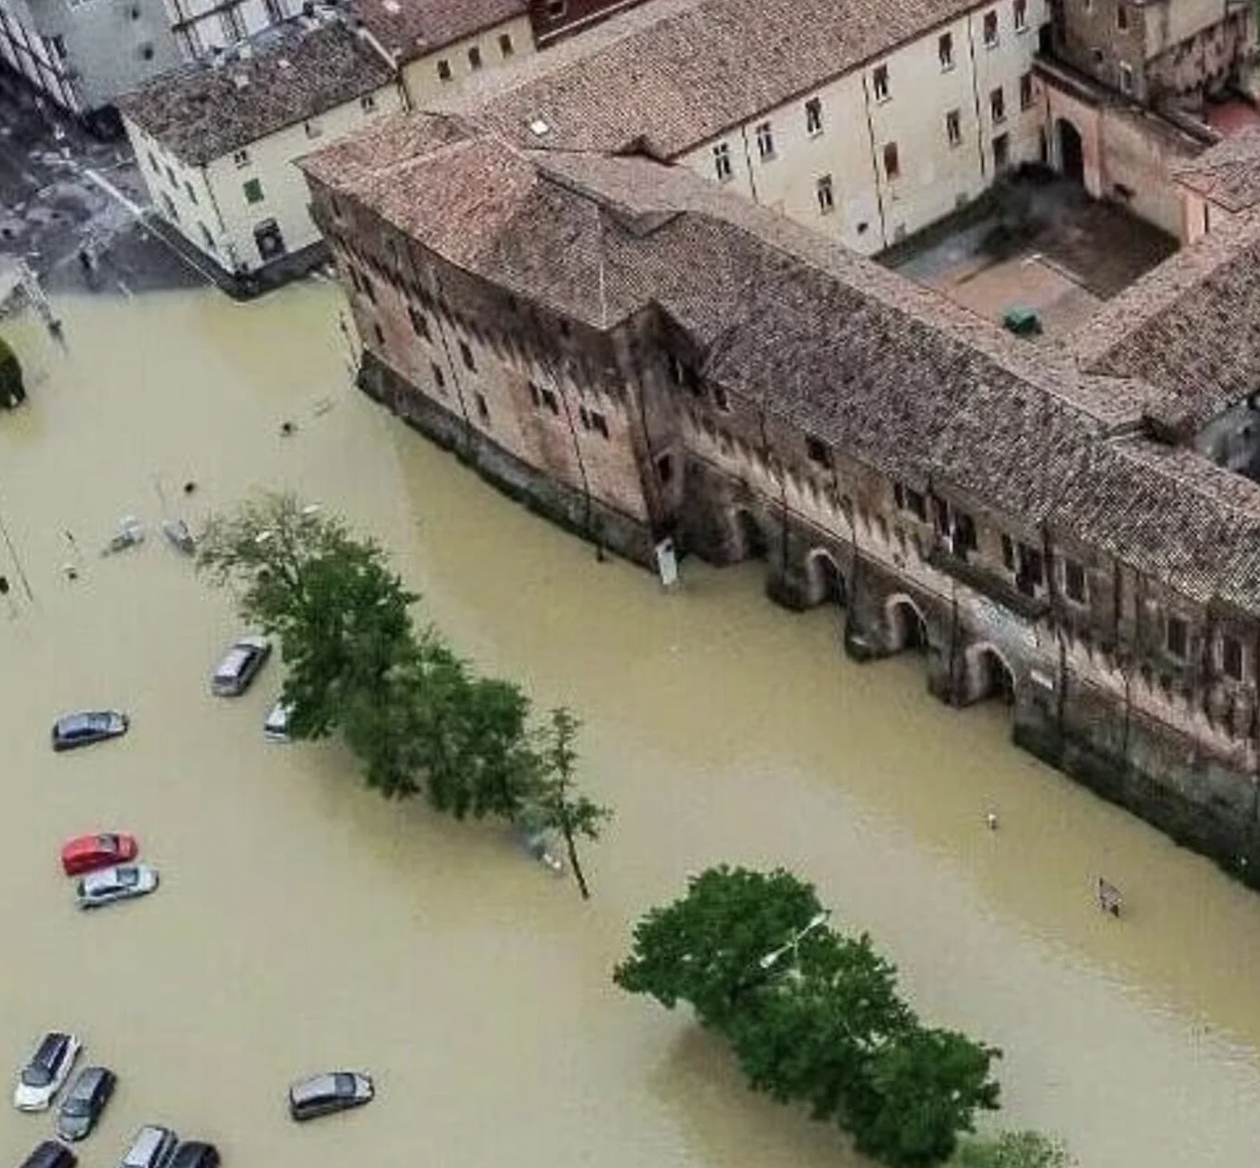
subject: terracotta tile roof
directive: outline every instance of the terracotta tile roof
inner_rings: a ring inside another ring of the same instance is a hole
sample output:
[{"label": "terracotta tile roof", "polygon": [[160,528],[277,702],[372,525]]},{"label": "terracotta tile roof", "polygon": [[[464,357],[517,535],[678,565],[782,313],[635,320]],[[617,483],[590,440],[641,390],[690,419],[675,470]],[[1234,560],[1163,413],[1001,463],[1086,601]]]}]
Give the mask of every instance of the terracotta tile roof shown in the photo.
[{"label": "terracotta tile roof", "polygon": [[980,0],[740,0],[656,0],[624,14],[496,80],[456,101],[461,112],[478,112],[485,125],[525,145],[542,144],[527,128],[540,118],[551,127],[544,143],[552,148],[617,152],[640,140],[658,157],[670,159],[767,109],[784,103],[980,5]]},{"label": "terracotta tile roof", "polygon": [[200,166],[293,125],[388,85],[393,75],[381,56],[341,23],[312,24],[301,17],[272,28],[254,38],[248,59],[227,59],[217,66],[205,61],[159,79],[120,101],[120,110],[185,163]]},{"label": "terracotta tile roof", "polygon": [[352,11],[388,52],[399,54],[400,61],[406,62],[510,20],[528,15],[528,0],[352,0]]},{"label": "terracotta tile roof", "polygon": [[1260,388],[1260,316],[1254,309],[1260,302],[1260,213],[1259,209],[1221,227],[1170,258],[1106,304],[1068,343],[1084,370],[1097,374],[1142,378],[1161,390],[1161,399],[1150,407],[1150,415],[1169,430],[1187,437],[1203,423]]},{"label": "terracotta tile roof", "polygon": [[1227,138],[1190,161],[1175,166],[1171,172],[1181,184],[1231,212],[1238,212],[1256,206],[1260,201],[1260,127],[1253,126]]}]

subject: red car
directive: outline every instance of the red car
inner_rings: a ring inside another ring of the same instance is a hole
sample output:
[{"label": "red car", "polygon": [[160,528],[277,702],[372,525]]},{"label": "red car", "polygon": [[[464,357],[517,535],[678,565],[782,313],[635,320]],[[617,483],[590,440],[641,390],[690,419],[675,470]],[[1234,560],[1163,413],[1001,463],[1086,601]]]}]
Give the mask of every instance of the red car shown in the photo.
[{"label": "red car", "polygon": [[138,853],[137,839],[128,834],[108,832],[74,838],[63,845],[61,852],[62,867],[67,875],[75,875],[134,860]]}]

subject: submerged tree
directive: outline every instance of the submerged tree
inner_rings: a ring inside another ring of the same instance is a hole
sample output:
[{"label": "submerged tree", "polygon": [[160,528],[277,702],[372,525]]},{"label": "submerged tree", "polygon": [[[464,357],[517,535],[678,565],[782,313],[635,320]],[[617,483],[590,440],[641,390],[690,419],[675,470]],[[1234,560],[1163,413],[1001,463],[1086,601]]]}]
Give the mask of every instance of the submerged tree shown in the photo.
[{"label": "submerged tree", "polygon": [[949,1162],[949,1168],[1070,1168],[1074,1163],[1065,1146],[1059,1141],[1035,1131],[1024,1130],[1002,1132],[994,1136],[968,1138],[962,1142]]}]

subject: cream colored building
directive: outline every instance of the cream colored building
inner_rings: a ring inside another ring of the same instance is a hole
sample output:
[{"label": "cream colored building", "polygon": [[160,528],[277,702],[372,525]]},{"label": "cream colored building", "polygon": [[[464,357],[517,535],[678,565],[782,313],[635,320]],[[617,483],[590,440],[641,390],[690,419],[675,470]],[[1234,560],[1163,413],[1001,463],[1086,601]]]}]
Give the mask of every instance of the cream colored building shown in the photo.
[{"label": "cream colored building", "polygon": [[919,6],[851,0],[655,0],[548,52],[489,90],[446,105],[471,114],[521,144],[555,150],[639,151],[693,170],[869,256],[931,224],[982,193],[1001,170],[1044,158],[1044,103],[1032,66],[1050,16],[1046,0],[936,0]]},{"label": "cream colored building", "polygon": [[294,160],[324,144],[354,132],[375,119],[403,109],[403,98],[391,67],[364,38],[340,22],[300,19],[268,30],[264,46],[223,60],[218,65],[202,64],[154,84],[123,102],[123,121],[157,214],[187,242],[245,292],[301,270],[322,254],[322,239],[307,210],[308,191]]}]

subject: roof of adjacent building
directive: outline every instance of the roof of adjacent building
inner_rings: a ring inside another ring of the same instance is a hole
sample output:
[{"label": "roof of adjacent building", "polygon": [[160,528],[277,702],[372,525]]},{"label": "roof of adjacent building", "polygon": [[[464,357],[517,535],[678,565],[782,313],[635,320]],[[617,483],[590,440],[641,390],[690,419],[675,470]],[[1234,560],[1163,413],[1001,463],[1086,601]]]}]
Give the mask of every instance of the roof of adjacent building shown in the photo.
[{"label": "roof of adjacent building", "polygon": [[477,114],[484,124],[524,144],[543,144],[528,128],[540,120],[547,123],[546,144],[556,148],[616,152],[640,143],[658,157],[673,158],[766,110],[776,107],[981,5],[982,0],[900,0],[892,5],[878,0],[653,0],[613,19],[455,100],[449,108]]},{"label": "roof of adjacent building", "polygon": [[1230,212],[1239,212],[1260,204],[1260,126],[1255,126],[1228,137],[1195,158],[1174,167],[1173,174],[1181,184]]},{"label": "roof of adjacent building", "polygon": [[[311,179],[366,207],[449,262],[553,310],[604,330],[652,305],[689,333],[703,356],[703,375],[892,477],[961,492],[1033,529],[1045,523],[1138,568],[1194,599],[1260,610],[1260,487],[1187,448],[1165,447],[1143,436],[1143,417],[1166,402],[1168,390],[1134,373],[1129,360],[1110,362],[1100,336],[1092,364],[1082,353],[1029,345],[940,296],[685,170],[641,158],[524,149],[455,115],[421,115],[390,120],[303,161]],[[1176,258],[1194,277],[1217,268],[1193,249]],[[1151,285],[1145,295],[1154,307],[1178,305],[1181,293]]]},{"label": "roof of adjacent building", "polygon": [[351,9],[388,52],[398,54],[401,61],[409,61],[508,21],[529,15],[529,0],[353,0]]},{"label": "roof of adjacent building", "polygon": [[158,79],[118,103],[123,113],[185,163],[199,166],[232,153],[289,126],[299,123],[391,84],[393,73],[377,51],[338,20],[317,22],[300,17],[267,30],[250,41],[249,56],[230,55],[217,63],[203,62]]}]

